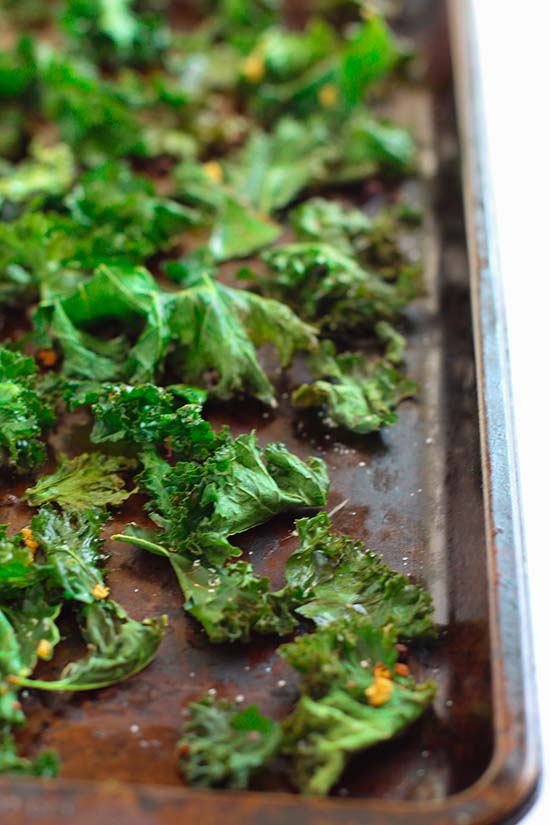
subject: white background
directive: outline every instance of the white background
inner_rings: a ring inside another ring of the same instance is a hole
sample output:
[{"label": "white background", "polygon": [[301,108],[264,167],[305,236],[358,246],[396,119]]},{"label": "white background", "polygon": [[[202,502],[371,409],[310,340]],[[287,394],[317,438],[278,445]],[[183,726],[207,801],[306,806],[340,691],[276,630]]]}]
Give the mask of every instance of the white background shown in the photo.
[{"label": "white background", "polygon": [[[472,0],[477,23],[489,154],[506,303],[518,449],[537,668],[544,760],[550,767],[550,360],[550,4],[545,0]],[[550,783],[543,780],[539,800],[520,825],[550,825]]]}]

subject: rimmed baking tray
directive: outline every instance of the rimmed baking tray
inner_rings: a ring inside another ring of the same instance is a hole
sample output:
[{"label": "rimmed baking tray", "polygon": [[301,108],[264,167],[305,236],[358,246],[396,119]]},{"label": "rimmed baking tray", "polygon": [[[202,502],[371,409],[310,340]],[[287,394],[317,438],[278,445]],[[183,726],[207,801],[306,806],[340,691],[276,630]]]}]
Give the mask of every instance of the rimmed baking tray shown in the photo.
[{"label": "rimmed baking tray", "polygon": [[[526,598],[504,320],[490,188],[487,182],[471,2],[449,2],[410,3],[419,39],[432,46],[435,84],[409,90],[397,105],[420,139],[423,175],[414,193],[428,205],[422,250],[426,263],[426,295],[409,310],[409,370],[422,386],[418,399],[401,405],[399,425],[369,440],[327,437],[306,421],[297,427],[285,400],[289,376],[277,378],[282,408],[272,415],[251,404],[229,419],[235,434],[256,427],[260,441],[282,440],[300,456],[320,455],[328,462],[332,483],[329,507],[338,508],[333,520],[338,529],[366,539],[392,565],[427,585],[434,597],[442,641],[416,653],[415,672],[438,680],[439,693],[434,709],[397,741],[373,749],[354,760],[331,798],[313,801],[276,788],[234,793],[185,789],[176,772],[175,746],[183,707],[209,688],[231,698],[239,694],[277,717],[285,715],[295,698],[294,680],[269,640],[238,647],[211,647],[181,609],[181,596],[169,569],[158,559],[126,545],[108,543],[111,593],[137,618],[167,612],[171,625],[158,658],[144,673],[124,684],[81,697],[28,695],[23,698],[30,722],[21,734],[21,746],[28,751],[48,745],[57,749],[64,765],[59,780],[0,779],[0,822],[163,824],[199,821],[204,824],[399,825],[475,825],[515,821],[535,791],[539,769],[536,712]],[[255,566],[276,578],[293,546],[292,519],[282,518],[239,539]],[[73,416],[55,433],[56,446],[75,453],[87,443],[87,427],[82,417]],[[459,170],[452,89],[445,81],[450,24],[463,163]],[[29,513],[11,497],[3,497],[0,518],[16,527],[27,522]],[[134,500],[112,529],[141,516],[141,503]],[[210,411],[214,422],[228,421],[227,411]],[[70,627],[60,655],[71,657]]]}]

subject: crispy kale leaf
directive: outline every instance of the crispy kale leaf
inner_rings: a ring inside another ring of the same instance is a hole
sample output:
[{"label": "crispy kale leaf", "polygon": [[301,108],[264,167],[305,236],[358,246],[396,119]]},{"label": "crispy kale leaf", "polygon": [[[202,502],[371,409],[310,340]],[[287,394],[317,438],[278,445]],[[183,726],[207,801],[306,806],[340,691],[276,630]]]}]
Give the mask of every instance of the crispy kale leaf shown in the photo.
[{"label": "crispy kale leaf", "polygon": [[409,232],[413,228],[421,221],[421,212],[408,202],[400,203],[393,207],[385,209],[371,216],[356,208],[344,208],[339,202],[322,198],[313,198],[297,206],[290,214],[290,220],[298,240],[303,241],[328,243],[344,254],[350,256],[356,256],[364,267],[373,269],[386,280],[393,281],[397,279],[402,269],[418,269],[418,265],[412,260],[402,241],[405,231]]},{"label": "crispy kale leaf", "polygon": [[[184,381],[197,386],[207,386],[212,397],[227,399],[240,392],[246,392],[271,405],[275,404],[273,387],[258,362],[255,348],[273,342],[283,366],[288,366],[296,349],[313,350],[318,343],[314,331],[283,304],[240,290],[231,289],[202,274],[194,285],[175,293],[161,292],[151,275],[143,268],[101,265],[91,278],[65,297],[41,306],[36,317],[37,332],[44,340],[57,340],[65,356],[62,369],[66,376],[85,380],[92,376],[98,381],[123,380],[133,383],[149,382],[161,369],[170,343],[172,347],[173,370],[178,371]],[[118,337],[105,340],[88,331],[91,326],[111,321],[117,322]],[[138,339],[132,345],[132,335]]]},{"label": "crispy kale leaf", "polygon": [[261,215],[234,197],[226,197],[213,224],[212,231],[209,243],[209,248],[215,260],[222,261],[247,256],[260,249],[269,245],[277,239],[282,231],[281,227]]},{"label": "crispy kale leaf", "polygon": [[183,556],[171,554],[170,559],[182,590],[186,598],[185,609],[203,625],[210,640],[215,643],[238,641],[247,642],[255,635],[275,634],[283,636],[292,631],[296,624],[296,619],[291,615],[289,602],[284,592],[270,592],[270,580],[266,577],[257,577],[251,565],[242,561],[230,563],[223,567],[208,567],[197,561],[193,562]]},{"label": "crispy kale leaf", "polygon": [[151,496],[149,507],[154,521],[166,531],[161,544],[176,551],[218,561],[241,553],[229,543],[228,538],[265,522],[279,513],[302,507],[319,507],[325,503],[328,487],[328,478],[325,465],[320,459],[310,458],[304,463],[287,450],[283,444],[271,443],[261,450],[254,433],[231,440],[229,436],[204,462],[178,462],[172,467],[151,451],[143,455],[144,470],[140,477],[140,484]]},{"label": "crispy kale leaf", "polygon": [[326,172],[326,165],[333,152],[330,143],[330,132],[325,123],[317,120],[307,124],[290,118],[283,118],[276,123],[272,132],[254,131],[240,153],[223,164],[224,174],[230,185],[252,204],[263,212],[268,214],[285,207],[310,185],[322,181]]},{"label": "crispy kale leaf", "polygon": [[190,161],[185,161],[175,169],[176,194],[200,215],[201,225],[210,229],[210,236],[207,248],[216,261],[220,261],[246,256],[276,240],[282,231],[280,227],[265,216],[244,199],[242,194],[223,184],[223,170],[218,162],[203,165]]},{"label": "crispy kale leaf", "polygon": [[[249,564],[230,564],[220,570],[178,557],[180,581],[190,601],[187,606],[204,624],[215,641],[225,641],[233,636],[220,636],[216,625],[230,628],[238,638],[262,629],[250,624],[250,617],[268,617],[270,629],[277,609],[291,607],[320,625],[316,631],[278,649],[281,655],[302,676],[301,697],[294,711],[282,724],[283,738],[257,764],[258,768],[270,761],[279,750],[289,759],[292,780],[304,794],[326,794],[339,778],[350,756],[396,735],[418,718],[432,700],[436,689],[432,683],[416,684],[403,665],[397,665],[397,638],[433,634],[432,605],[428,595],[388,568],[380,559],[348,537],[332,535],[327,514],[296,522],[302,546],[290,557],[286,567],[287,587],[271,595],[252,574]],[[221,723],[219,712],[230,707],[208,699],[191,708],[192,718],[183,728],[181,769],[188,781],[194,785],[244,787],[250,780],[249,774],[242,775],[237,786],[226,764],[226,753],[242,758],[241,744]],[[257,607],[248,604],[248,581],[253,583]],[[228,749],[228,733],[234,746]]]},{"label": "crispy kale leaf", "polygon": [[258,0],[252,4],[247,0],[213,0],[212,4],[214,13],[213,22],[217,36],[232,44],[246,55],[256,40],[258,33],[276,22],[282,13],[282,0]]},{"label": "crispy kale leaf", "polygon": [[121,86],[99,78],[97,73],[91,65],[80,60],[53,54],[44,57],[39,69],[40,82],[44,114],[58,125],[62,140],[79,152],[79,158],[85,163],[93,165],[109,159],[143,154],[145,149],[142,136],[142,129],[136,112],[132,109],[131,101]]},{"label": "crispy kale leaf", "polygon": [[[376,553],[364,549],[362,542],[330,532],[330,520],[325,512],[296,522],[301,545],[288,559],[285,569],[286,584],[280,591],[270,591],[268,579],[255,576],[252,566],[241,561],[225,563],[219,554],[223,547],[218,537],[208,537],[209,542],[217,540],[216,553],[200,547],[194,550],[209,559],[193,558],[182,544],[175,550],[168,538],[170,527],[164,535],[131,527],[113,538],[133,543],[170,560],[186,599],[185,608],[204,626],[212,642],[247,641],[255,634],[287,634],[296,625],[296,613],[322,626],[357,614],[380,627],[391,627],[401,639],[434,636],[433,605],[428,593],[388,567]],[[202,528],[192,526],[188,517],[188,530],[195,530],[198,536],[205,535],[210,528],[204,518]],[[164,505],[169,507],[175,492],[168,487]],[[226,554],[241,552],[231,545],[225,544]],[[229,535],[238,530],[234,526],[225,530]],[[164,492],[159,483],[158,496]]]},{"label": "crispy kale leaf", "polygon": [[79,691],[96,689],[115,684],[132,676],[144,669],[152,660],[156,654],[165,632],[165,622],[154,619],[146,619],[141,622],[133,621],[121,607],[111,599],[87,604],[82,610],[82,634],[90,650],[89,655],[83,659],[73,662],[66,666],[58,680],[47,681],[18,677],[17,681],[18,685],[53,691]]},{"label": "crispy kale leaf", "polygon": [[273,388],[257,360],[255,348],[267,343],[275,344],[282,367],[288,366],[296,349],[313,350],[316,346],[316,338],[313,328],[302,322],[286,305],[240,290],[236,290],[218,283],[204,274],[196,284],[175,294],[170,322],[171,334],[176,343],[178,368],[183,380],[198,386],[208,386],[209,395],[225,400],[240,392],[245,392],[272,406],[275,402]]},{"label": "crispy kale leaf", "polygon": [[15,681],[32,672],[39,658],[50,659],[54,647],[59,640],[59,632],[55,623],[61,605],[52,605],[45,598],[39,587],[29,589],[23,597],[0,610],[0,774],[7,773],[53,776],[57,774],[57,761],[53,752],[45,751],[33,760],[18,755],[11,728],[24,722],[24,717],[17,696],[18,686]]},{"label": "crispy kale leaf", "polygon": [[[185,608],[202,623],[212,642],[247,641],[255,634],[288,634],[296,624],[295,613],[321,626],[357,613],[379,627],[392,627],[400,638],[432,637],[435,632],[432,601],[428,593],[388,567],[376,553],[364,549],[362,542],[330,532],[330,520],[325,512],[311,518],[298,520],[296,524],[301,546],[289,557],[285,569],[286,584],[280,591],[270,591],[268,579],[255,576],[252,566],[243,562],[214,565],[177,553],[172,553],[157,543],[159,538],[139,531],[132,539],[145,548],[169,558],[186,598]],[[126,540],[130,540],[133,534],[127,530]]]},{"label": "crispy kale leaf", "polygon": [[301,546],[287,559],[285,574],[296,612],[321,626],[344,619],[355,614],[365,617],[377,627],[392,627],[400,638],[408,639],[433,636],[435,632],[432,599],[425,590],[389,568],[377,554],[364,548],[362,542],[331,532],[330,520],[326,513],[320,513],[311,518],[298,520],[296,524]]},{"label": "crispy kale leaf", "polygon": [[80,262],[79,230],[71,219],[56,212],[40,212],[26,211],[13,221],[0,223],[0,304],[9,306],[32,302],[38,292],[45,298],[51,295],[57,297],[74,288],[81,277]]},{"label": "crispy kale leaf", "polygon": [[84,403],[91,403],[95,422],[90,439],[95,443],[124,441],[141,449],[154,446],[163,447],[178,458],[199,460],[208,456],[224,438],[223,434],[218,437],[208,422],[203,419],[201,411],[206,395],[205,391],[182,385],[173,385],[165,389],[150,383],[134,387],[123,385],[106,385],[84,398]]},{"label": "crispy kale leaf", "polygon": [[[137,382],[150,380],[163,361],[169,339],[167,311],[155,281],[147,270],[138,267],[101,265],[91,278],[65,297],[42,305],[35,318],[38,334],[48,340],[47,335],[58,342],[64,354],[63,373],[70,377],[103,381],[126,379]],[[87,331],[91,326],[116,321],[118,330],[122,330],[115,338],[104,339]],[[137,340],[132,345],[131,334],[137,335]]]},{"label": "crispy kale leaf", "polygon": [[86,268],[93,268],[103,260],[128,260],[141,263],[155,253],[168,248],[173,238],[195,222],[197,218],[192,211],[170,199],[155,195],[153,185],[147,178],[134,174],[126,163],[110,161],[95,168],[86,173],[64,201],[68,211],[84,237],[79,254]]},{"label": "crispy kale leaf", "polygon": [[180,770],[190,785],[202,787],[226,787],[238,789],[246,788],[252,776],[275,756],[280,744],[281,735],[279,725],[259,712],[256,706],[250,706],[241,712],[236,705],[224,700],[216,700],[206,697],[188,706],[190,717],[183,725],[179,744]]},{"label": "crispy kale leaf", "polygon": [[[23,721],[15,694],[16,688],[27,686],[50,690],[87,690],[106,686],[130,677],[145,667],[155,655],[164,634],[164,622],[146,619],[142,623],[131,620],[119,605],[110,600],[98,566],[101,548],[99,534],[106,515],[97,509],[75,515],[56,511],[43,506],[22,534],[28,548],[46,559],[49,565],[37,565],[37,577],[27,577],[27,585],[34,584],[37,578],[47,576],[48,599],[39,584],[27,589],[0,612],[0,677],[7,689],[0,692],[0,717],[11,724]],[[79,602],[83,637],[91,652],[83,659],[69,665],[58,680],[47,682],[32,679],[31,674],[39,658],[48,659],[60,637],[55,622],[61,608],[60,597]],[[29,559],[23,558],[20,546],[16,561],[22,562],[23,574],[27,572]],[[26,583],[16,579],[15,584],[22,586]]]},{"label": "crispy kale leaf", "polygon": [[414,168],[416,153],[415,143],[407,131],[390,123],[378,120],[359,108],[351,117],[345,120],[337,135],[338,149],[329,166],[326,176],[327,181],[333,183],[350,183],[375,174],[390,178],[410,173]]},{"label": "crispy kale leaf", "polygon": [[3,609],[14,630],[20,663],[20,667],[14,675],[21,676],[27,676],[33,671],[39,659],[48,660],[52,658],[54,648],[60,639],[60,634],[56,624],[57,619],[61,610],[61,604],[51,604],[40,586],[35,586],[24,593],[19,601],[11,603]]},{"label": "crispy kale leaf", "polygon": [[21,203],[37,195],[60,196],[68,190],[72,183],[76,173],[74,157],[68,146],[62,143],[51,146],[43,146],[35,142],[30,149],[30,159],[22,161],[15,167],[9,166],[1,170],[0,179],[0,202],[7,201],[14,203]]},{"label": "crispy kale leaf", "polygon": [[407,727],[421,715],[434,697],[435,687],[432,683],[416,684],[410,676],[401,676],[395,667],[397,657],[394,634],[357,616],[333,623],[280,648],[279,652],[304,678],[302,685],[303,694],[291,716],[283,724],[283,750],[291,759],[290,777],[303,794],[326,794],[339,778],[350,756],[394,736]]},{"label": "crispy kale leaf", "polygon": [[28,472],[44,461],[46,453],[41,437],[46,428],[55,421],[54,412],[38,393],[37,369],[33,359],[0,346],[0,464],[12,468],[19,473]]},{"label": "crispy kale leaf", "polygon": [[378,430],[382,427],[396,423],[397,417],[395,410],[401,400],[415,394],[417,385],[383,360],[370,361],[359,353],[343,353],[338,355],[332,342],[324,341],[319,352],[310,358],[310,366],[314,379],[312,383],[302,385],[292,394],[292,405],[297,408],[318,408],[324,425],[332,428],[340,427],[363,435]]},{"label": "crispy kale leaf", "polygon": [[2,598],[15,596],[17,592],[33,586],[43,579],[48,577],[52,570],[51,566],[35,562],[35,550],[25,540],[25,535],[20,532],[10,538],[7,534],[7,525],[1,524],[0,529],[0,594]]},{"label": "crispy kale leaf", "polygon": [[372,271],[363,268],[354,257],[344,254],[337,248],[326,243],[297,242],[265,251],[261,256],[271,270],[271,277],[260,283],[261,289],[276,298],[287,302],[298,311],[307,321],[317,321],[326,332],[372,330],[379,320],[394,320],[402,309],[418,294],[418,271],[403,269],[395,283],[389,283]]},{"label": "crispy kale leaf", "polygon": [[47,563],[53,568],[52,579],[62,592],[64,599],[77,601],[89,604],[106,597],[108,590],[104,584],[103,577],[98,565],[102,557],[102,542],[100,534],[107,515],[100,510],[89,510],[75,514],[57,511],[47,504],[32,518],[30,527],[32,539],[36,541]]},{"label": "crispy kale leaf", "polygon": [[34,506],[55,502],[74,511],[120,504],[133,493],[125,489],[125,482],[118,473],[134,469],[137,464],[135,460],[122,457],[108,456],[98,452],[88,454],[84,452],[72,460],[62,455],[58,466],[54,473],[39,479],[35,486],[27,489],[25,499]]},{"label": "crispy kale leaf", "polygon": [[20,705],[17,699],[17,693],[12,681],[13,676],[19,674],[25,666],[21,656],[15,630],[5,612],[0,607],[0,724],[3,728],[5,723],[12,724],[20,724],[25,720]]},{"label": "crispy kale leaf", "polygon": [[297,236],[298,240],[303,241],[327,243],[336,248],[345,255],[354,255],[365,245],[372,227],[372,221],[364,212],[356,208],[345,209],[339,201],[317,197],[309,199],[293,209],[289,216],[291,224]]},{"label": "crispy kale leaf", "polygon": [[253,50],[242,63],[241,72],[247,95],[247,105],[266,124],[285,114],[303,115],[319,109],[321,90],[330,83],[332,90],[332,97],[337,98],[337,90],[334,84],[336,78],[340,46],[335,31],[323,20],[313,18],[302,31],[288,29],[280,25],[270,27],[259,36]]},{"label": "crispy kale leaf", "polygon": [[60,610],[60,605],[49,604],[39,586],[30,589],[17,600],[0,609],[0,726],[7,724],[22,724],[24,717],[17,696],[16,679],[24,678],[32,672],[39,658],[50,658],[53,648],[60,638],[55,622]]},{"label": "crispy kale leaf", "polygon": [[158,2],[145,2],[139,0],[67,0],[62,21],[64,28],[74,40],[75,47],[103,65],[110,67],[125,65],[133,65],[144,66],[158,61],[169,44],[170,38],[169,31],[161,13],[163,4]]},{"label": "crispy kale leaf", "polygon": [[224,179],[240,196],[263,212],[269,214],[285,207],[307,189],[335,183],[350,183],[378,173],[386,175],[401,175],[412,169],[415,153],[414,144],[409,134],[402,129],[379,121],[361,112],[348,117],[338,118],[333,126],[324,116],[314,115],[301,121],[288,116],[279,119],[271,131],[254,130],[241,151],[222,163]]},{"label": "crispy kale leaf", "polygon": [[[33,299],[38,292],[43,300],[60,298],[81,283],[86,275],[102,263],[117,265],[139,264],[158,252],[169,248],[174,238],[195,220],[195,214],[171,199],[155,196],[150,180],[134,174],[124,163],[110,162],[102,165],[84,175],[55,211],[51,209],[41,212],[29,210],[12,221],[0,225],[0,303],[9,305]],[[6,178],[6,197],[15,198],[18,191],[24,198],[29,191],[45,190],[44,175],[35,170],[37,162],[31,161],[31,172],[21,169],[24,185],[13,178]]]},{"label": "crispy kale leaf", "polygon": [[252,53],[243,66],[243,74],[248,83],[249,98],[252,110],[265,121],[290,112],[298,116],[303,116],[324,108],[329,116],[340,117],[362,101],[367,87],[385,75],[393,67],[399,56],[398,46],[382,17],[371,12],[360,26],[353,27],[350,35],[340,39],[323,20],[311,19],[303,32],[289,31],[281,27],[270,28],[259,38]]},{"label": "crispy kale leaf", "polygon": [[12,774],[47,777],[54,777],[58,774],[59,768],[58,759],[53,751],[44,751],[32,760],[18,755],[14,738],[8,725],[0,723],[0,774]]}]

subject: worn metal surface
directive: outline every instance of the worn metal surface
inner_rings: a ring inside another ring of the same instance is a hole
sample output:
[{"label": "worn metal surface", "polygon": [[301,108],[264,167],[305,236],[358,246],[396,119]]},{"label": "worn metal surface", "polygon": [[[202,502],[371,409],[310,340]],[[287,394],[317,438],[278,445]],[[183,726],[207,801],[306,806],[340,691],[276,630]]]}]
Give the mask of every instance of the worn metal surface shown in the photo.
[{"label": "worn metal surface", "polygon": [[[277,717],[285,716],[296,697],[294,675],[275,653],[276,643],[264,639],[247,646],[211,646],[182,608],[182,598],[167,564],[130,546],[108,542],[111,593],[137,618],[167,612],[171,623],[158,658],[143,673],[124,684],[81,696],[27,694],[23,700],[29,721],[19,740],[29,754],[45,746],[57,749],[62,761],[61,778],[54,781],[0,780],[0,822],[171,823],[199,820],[206,825],[217,823],[367,823],[371,825],[497,822],[512,813],[533,790],[537,773],[532,697],[528,684],[529,654],[521,580],[520,541],[502,332],[495,266],[487,245],[490,223],[477,163],[478,129],[472,95],[465,6],[454,7],[455,69],[460,81],[466,151],[464,169],[471,256],[468,267],[450,91],[417,90],[400,103],[402,116],[411,121],[421,141],[424,175],[420,193],[431,209],[423,240],[427,267],[427,294],[409,310],[409,372],[422,386],[417,400],[401,404],[399,425],[369,438],[325,437],[308,418],[298,422],[284,398],[277,413],[267,413],[249,402],[209,413],[216,424],[229,420],[235,434],[256,427],[260,441],[282,440],[300,456],[319,455],[328,462],[332,483],[328,510],[345,502],[333,518],[337,529],[362,537],[394,567],[422,582],[434,595],[438,619],[444,627],[439,645],[418,652],[413,668],[418,675],[437,679],[440,691],[434,708],[401,738],[355,758],[330,800],[304,800],[279,787],[237,794],[184,789],[176,770],[175,746],[183,707],[211,687],[229,698],[239,694]],[[268,571],[277,585],[285,559],[294,547],[292,518],[281,518],[237,540],[259,571]],[[88,423],[81,414],[66,421],[54,437],[54,445],[74,454],[87,446]],[[27,522],[30,512],[7,495],[3,491],[0,519],[18,527]],[[56,672],[74,651],[70,626],[55,662],[42,666],[43,676]],[[114,532],[129,519],[144,519],[141,500],[133,498],[109,531]],[[283,395],[289,378],[275,376]],[[472,347],[476,337],[477,378]]]}]

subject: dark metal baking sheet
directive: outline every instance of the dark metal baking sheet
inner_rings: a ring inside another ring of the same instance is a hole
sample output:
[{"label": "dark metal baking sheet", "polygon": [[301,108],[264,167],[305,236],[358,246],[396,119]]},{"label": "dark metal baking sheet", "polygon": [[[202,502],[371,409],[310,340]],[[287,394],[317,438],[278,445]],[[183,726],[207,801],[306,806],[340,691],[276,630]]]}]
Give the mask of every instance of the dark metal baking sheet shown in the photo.
[{"label": "dark metal baking sheet", "polygon": [[[332,484],[329,504],[337,529],[363,538],[393,566],[425,584],[435,598],[437,619],[445,627],[438,645],[418,652],[414,665],[417,674],[437,679],[440,691],[434,708],[397,741],[375,748],[354,760],[330,799],[310,801],[276,788],[237,793],[185,789],[176,771],[175,748],[183,707],[208,689],[257,703],[262,710],[282,718],[296,697],[292,674],[275,653],[276,643],[264,639],[247,646],[211,646],[181,609],[181,596],[168,566],[132,547],[110,542],[109,583],[113,594],[136,618],[167,612],[171,624],[159,656],[145,672],[124,684],[83,696],[29,694],[23,698],[30,722],[21,733],[21,746],[29,752],[46,746],[58,749],[63,765],[59,780],[0,780],[0,822],[161,823],[191,822],[278,825],[289,823],[396,825],[400,823],[478,825],[511,818],[534,790],[538,772],[536,724],[523,579],[521,532],[515,475],[504,325],[483,156],[469,3],[451,3],[455,83],[459,93],[463,154],[462,176],[458,171],[452,89],[444,81],[448,55],[443,4],[435,2],[417,20],[420,40],[436,37],[434,85],[409,91],[397,104],[401,119],[410,122],[420,140],[423,176],[415,192],[429,207],[422,243],[426,267],[426,295],[409,310],[409,373],[421,383],[418,399],[401,405],[399,425],[369,439],[327,437],[306,420],[297,427],[284,396],[288,378],[277,378],[282,408],[273,415],[249,403],[230,419],[234,434],[256,427],[260,441],[282,440],[300,456],[319,455],[328,462]],[[277,579],[294,544],[292,519],[280,518],[238,540],[257,568]],[[56,446],[74,454],[88,444],[85,417],[74,415],[55,435]],[[18,527],[28,521],[28,511],[3,493],[0,519]],[[142,502],[133,499],[111,532],[132,518],[143,518]],[[71,658],[70,627],[60,656]],[[227,410],[209,412],[217,424],[228,419]],[[468,261],[462,206],[466,210],[470,257]]]}]

